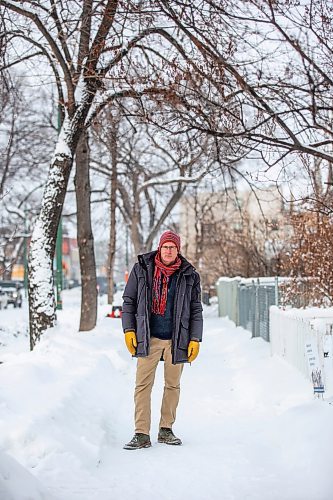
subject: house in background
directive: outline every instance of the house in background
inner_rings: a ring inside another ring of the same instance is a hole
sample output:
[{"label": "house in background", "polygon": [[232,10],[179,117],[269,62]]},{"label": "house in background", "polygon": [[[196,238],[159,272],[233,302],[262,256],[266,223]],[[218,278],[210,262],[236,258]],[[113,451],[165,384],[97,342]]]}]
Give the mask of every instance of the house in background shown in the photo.
[{"label": "house in background", "polygon": [[192,194],[185,195],[180,202],[180,233],[182,237],[182,246],[183,252],[194,264],[201,273],[203,283],[205,287],[213,285],[219,276],[265,276],[279,273],[279,254],[286,240],[290,237],[291,229],[289,221],[290,206],[284,204],[283,199],[275,185],[259,189],[252,189],[235,191],[230,189],[213,193],[198,190]]}]

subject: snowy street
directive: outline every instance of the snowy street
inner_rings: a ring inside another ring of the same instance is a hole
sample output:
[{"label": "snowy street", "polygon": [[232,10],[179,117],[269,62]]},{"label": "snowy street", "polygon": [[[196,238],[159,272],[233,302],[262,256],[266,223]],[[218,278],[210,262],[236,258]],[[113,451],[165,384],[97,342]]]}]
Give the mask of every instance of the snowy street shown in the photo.
[{"label": "snowy street", "polygon": [[152,500],[157,498],[168,500],[332,500],[333,478],[331,469],[333,461],[333,405],[327,400],[314,400],[310,382],[293,368],[277,357],[271,357],[269,344],[261,339],[251,339],[250,333],[217,315],[215,306],[205,307],[204,338],[199,356],[191,366],[185,366],[182,381],[182,392],[174,431],[183,441],[183,447],[173,447],[157,443],[157,437],[163,375],[161,362],[154,387],[152,405],[152,448],[128,452],[121,447],[133,437],[133,395],[136,361],[131,359],[124,344],[120,320],[105,317],[111,307],[100,303],[98,325],[92,333],[78,333],[79,305],[79,289],[63,292],[64,310],[60,312],[57,327],[47,333],[33,352],[29,352],[26,303],[21,310],[0,311],[0,408],[1,443],[0,460],[0,500]]}]

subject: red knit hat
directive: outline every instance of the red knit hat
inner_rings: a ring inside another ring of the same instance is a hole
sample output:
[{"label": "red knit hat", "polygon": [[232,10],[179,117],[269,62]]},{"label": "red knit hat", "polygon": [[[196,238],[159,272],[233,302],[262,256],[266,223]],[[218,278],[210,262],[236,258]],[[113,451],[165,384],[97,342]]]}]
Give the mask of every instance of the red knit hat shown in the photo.
[{"label": "red knit hat", "polygon": [[178,253],[180,252],[180,248],[181,244],[180,236],[172,231],[168,230],[163,233],[162,234],[159,241],[158,250],[160,250],[162,245],[166,242],[170,242],[174,243],[177,248]]}]

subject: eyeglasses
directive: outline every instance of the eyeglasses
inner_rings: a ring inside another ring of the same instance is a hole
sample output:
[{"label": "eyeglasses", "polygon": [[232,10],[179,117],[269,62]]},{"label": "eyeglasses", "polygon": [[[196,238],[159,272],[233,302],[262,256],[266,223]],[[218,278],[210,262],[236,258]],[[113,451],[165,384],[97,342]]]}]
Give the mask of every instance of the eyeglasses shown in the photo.
[{"label": "eyeglasses", "polygon": [[178,249],[177,248],[176,246],[162,246],[161,249],[165,250],[169,250],[173,251]]}]

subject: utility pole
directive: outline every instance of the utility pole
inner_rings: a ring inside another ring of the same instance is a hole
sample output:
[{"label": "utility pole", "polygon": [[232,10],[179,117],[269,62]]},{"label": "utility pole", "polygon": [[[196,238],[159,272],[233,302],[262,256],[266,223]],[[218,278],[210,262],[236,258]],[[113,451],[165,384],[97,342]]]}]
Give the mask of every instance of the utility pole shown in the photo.
[{"label": "utility pole", "polygon": [[24,273],[24,284],[25,296],[27,299],[28,295],[28,236],[29,238],[28,231],[28,223],[27,214],[28,212],[25,208],[24,213],[25,217],[24,218],[24,251],[23,255]]}]

